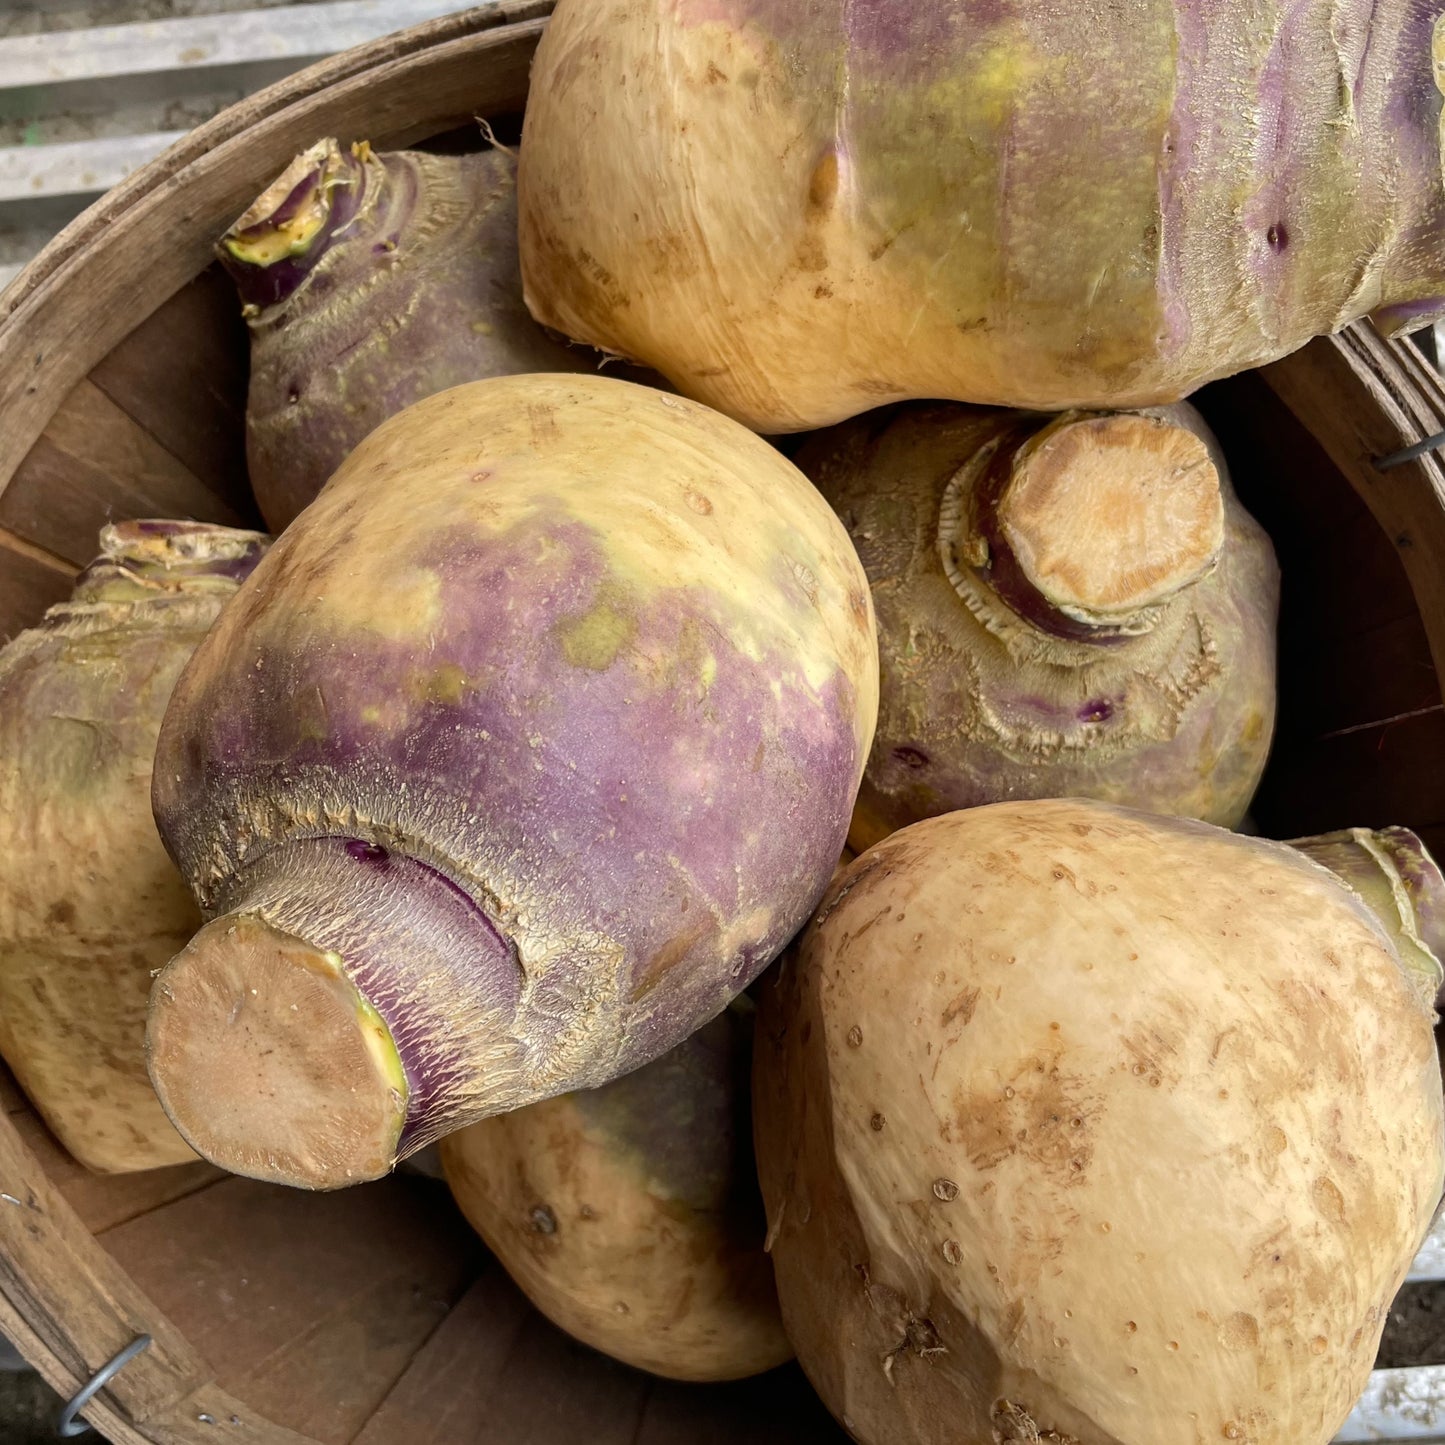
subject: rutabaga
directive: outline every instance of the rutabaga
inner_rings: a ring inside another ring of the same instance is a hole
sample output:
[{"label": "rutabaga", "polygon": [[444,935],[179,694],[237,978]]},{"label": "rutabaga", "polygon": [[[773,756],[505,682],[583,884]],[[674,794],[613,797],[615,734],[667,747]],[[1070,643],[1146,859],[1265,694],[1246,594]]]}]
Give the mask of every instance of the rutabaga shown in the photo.
[{"label": "rutabaga", "polygon": [[247,454],[252,485],[268,523],[279,532],[315,496],[342,460],[371,430],[405,406],[450,386],[503,373],[596,370],[598,354],[550,336],[530,318],[522,299],[516,240],[515,159],[502,149],[458,157],[414,152],[376,153],[363,144],[344,150],[330,138],[301,153],[223,237],[216,253],[237,284],[251,333],[251,371],[247,413]]},{"label": "rutabaga", "polygon": [[537,50],[519,176],[521,262],[528,305],[546,325],[657,367],[683,391],[767,432],[824,426],[894,399],[933,398],[1048,409],[1174,402],[1206,381],[1269,361],[1366,313],[1388,329],[1422,324],[1445,311],[1445,208],[1440,139],[1441,96],[1431,55],[1440,7],[1417,0],[1157,0],[1006,5],[993,0],[561,0]]},{"label": "rutabaga", "polygon": [[1240,823],[1266,763],[1275,715],[1275,629],[1279,581],[1271,544],[1234,495],[1218,445],[1196,412],[1185,404],[1158,413],[1048,416],[940,404],[912,405],[859,418],[807,439],[795,458],[844,519],[870,578],[881,641],[880,715],[850,837],[859,849],[920,818],[993,801],[1076,795],[1233,826]]},{"label": "rutabaga", "polygon": [[[799,947],[762,992],[756,1042],[756,1144],[785,1326],[811,1381],[861,1445],[1052,1442],[1062,1445],[1174,1445],[1182,1439],[1256,1445],[1326,1445],[1364,1387],[1391,1301],[1431,1220],[1442,1189],[1442,1085],[1432,1028],[1440,964],[1416,945],[1397,951],[1405,889],[1393,889],[1384,919],[1373,916],[1362,858],[1342,862],[1360,893],[1296,848],[1095,803],[1064,800],[990,805],[920,822],[877,844],[832,884]],[[1441,879],[1415,867],[1397,838],[1374,859],[1394,851],[1436,911]]]},{"label": "rutabaga", "polygon": [[195,1157],[166,1119],[147,1078],[144,1050],[146,1004],[152,977],[200,926],[201,916],[156,834],[149,798],[152,757],[164,710],[181,668],[267,544],[261,535],[191,522],[116,523],[101,532],[101,555],[78,579],[73,596],[0,650],[0,1052],[59,1141],[86,1167],[103,1172],[139,1171]]},{"label": "rutabaga", "polygon": [[568,1094],[479,1122],[444,1139],[439,1148],[458,1205],[541,1312],[574,1336],[628,1364],[668,1377],[694,1381],[734,1380],[780,1365],[793,1354],[781,1326],[753,1160],[748,1100],[752,1005],[744,998],[661,1058],[599,1089]]},{"label": "rutabaga", "polygon": [[426,1142],[488,1115],[613,1079],[676,1046],[748,984],[808,917],[839,856],[877,714],[877,643],[866,579],[845,531],[807,480],[766,443],[704,406],[602,377],[531,376],[480,381],[419,402],[373,432],[281,539],[185,672],[158,745],[154,802],[163,837],[212,920],[157,980],[149,1025],[152,1076],[170,1115],[199,1153],[238,1172],[318,1188],[374,1177]]}]

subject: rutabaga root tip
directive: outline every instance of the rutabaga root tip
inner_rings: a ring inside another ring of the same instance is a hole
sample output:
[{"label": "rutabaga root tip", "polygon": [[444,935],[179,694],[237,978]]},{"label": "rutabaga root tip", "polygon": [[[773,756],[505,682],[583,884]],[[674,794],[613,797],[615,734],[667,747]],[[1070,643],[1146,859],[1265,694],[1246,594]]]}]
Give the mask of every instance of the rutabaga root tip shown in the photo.
[{"label": "rutabaga root tip", "polygon": [[347,976],[340,958],[249,914],[225,915],[204,927],[158,977],[151,992],[147,1044],[151,1080],[167,1114],[191,1147],[210,1162],[240,1175],[310,1189],[332,1189],[380,1177],[394,1166],[407,1109],[408,1081],[387,1025]]}]

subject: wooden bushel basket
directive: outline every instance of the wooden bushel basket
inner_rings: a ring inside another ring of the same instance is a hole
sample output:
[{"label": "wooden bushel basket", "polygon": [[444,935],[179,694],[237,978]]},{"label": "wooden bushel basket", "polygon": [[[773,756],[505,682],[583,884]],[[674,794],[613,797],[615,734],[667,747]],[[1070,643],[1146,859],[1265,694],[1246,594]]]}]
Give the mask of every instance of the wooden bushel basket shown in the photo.
[{"label": "wooden bushel basket", "polygon": [[[7,1079],[0,1094],[0,1329],[64,1396],[142,1333],[154,1338],[88,1405],[85,1416],[113,1442],[366,1445],[777,1445],[843,1441],[793,1366],[731,1387],[678,1386],[625,1369],[569,1341],[534,1313],[472,1237],[438,1182],[407,1176],[320,1197],[223,1175],[204,1163],[125,1177],[89,1176],[62,1153]],[[68,593],[107,519],[180,515],[254,526],[242,452],[247,343],[231,284],[210,265],[212,241],[298,151],[325,134],[392,147],[466,133],[483,145],[474,117],[516,117],[525,103],[529,64],[551,0],[500,0],[341,55],[269,89],[202,126],[79,218],[0,296],[0,636],[11,636]],[[1445,856],[1445,473],[1436,453],[1381,471],[1374,462],[1445,428],[1445,388],[1417,352],[1358,325],[1268,368],[1209,387],[1196,399],[1223,441],[1242,497],[1274,537],[1284,575],[1278,739],[1253,815],[1261,832],[1283,838],[1349,825],[1409,824]]]}]

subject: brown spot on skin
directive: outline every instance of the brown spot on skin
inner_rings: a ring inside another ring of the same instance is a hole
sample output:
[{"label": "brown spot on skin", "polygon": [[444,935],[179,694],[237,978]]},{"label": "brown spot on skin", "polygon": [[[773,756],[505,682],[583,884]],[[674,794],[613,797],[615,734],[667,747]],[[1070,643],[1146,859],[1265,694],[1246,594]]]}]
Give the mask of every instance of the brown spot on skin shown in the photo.
[{"label": "brown spot on skin", "polygon": [[45,918],[47,923],[53,925],[67,925],[75,920],[76,912],[75,906],[72,900],[66,899],[52,904],[46,912]]},{"label": "brown spot on skin", "polygon": [[975,1011],[980,992],[977,987],[963,989],[954,997],[944,1009],[941,1020],[943,1026],[947,1027],[957,1018],[961,1018],[964,1025],[969,1023]]},{"label": "brown spot on skin", "polygon": [[530,435],[534,445],[544,447],[556,439],[560,434],[553,409],[550,405],[539,403],[529,403],[526,409]]},{"label": "brown spot on skin", "polygon": [[665,978],[671,969],[684,960],[714,927],[711,921],[704,918],[694,923],[691,928],[674,935],[652,958],[638,980],[630,996],[635,1000],[646,996]]},{"label": "brown spot on skin", "polygon": [[826,249],[818,238],[810,236],[800,242],[795,258],[795,265],[799,271],[811,273],[826,270],[828,262]]},{"label": "brown spot on skin", "polygon": [[685,499],[689,507],[700,515],[710,515],[713,511],[713,505],[708,497],[690,488],[685,491]]},{"label": "brown spot on skin", "polygon": [[1087,1128],[1103,1106],[1084,1081],[1063,1073],[1058,1067],[1036,1059],[1031,1066],[1023,1069],[1000,1095],[994,1092],[956,1095],[954,1102],[954,1122],[971,1163],[980,1170],[995,1168],[1015,1153],[1042,1168],[1057,1187],[1074,1188],[1084,1180],[1094,1152]]},{"label": "brown spot on skin", "polygon": [[726,82],[729,78],[714,62],[710,62],[704,77],[705,83],[713,85]]},{"label": "brown spot on skin", "polygon": [[813,212],[825,212],[832,207],[838,194],[840,179],[840,167],[837,151],[829,150],[820,159],[810,177],[808,191],[808,209]]},{"label": "brown spot on skin", "polygon": [[1327,1177],[1320,1177],[1314,1181],[1311,1187],[1311,1196],[1315,1207],[1322,1216],[1333,1224],[1342,1224],[1345,1220],[1345,1205],[1342,1193],[1333,1180]]}]

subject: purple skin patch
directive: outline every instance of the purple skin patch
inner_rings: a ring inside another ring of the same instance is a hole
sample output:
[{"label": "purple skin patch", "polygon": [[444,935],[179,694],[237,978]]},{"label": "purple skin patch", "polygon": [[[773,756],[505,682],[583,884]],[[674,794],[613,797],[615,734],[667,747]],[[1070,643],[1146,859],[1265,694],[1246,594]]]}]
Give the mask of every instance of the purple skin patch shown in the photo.
[{"label": "purple skin patch", "polygon": [[[318,812],[367,820],[388,841],[389,860],[352,835],[345,852],[370,869],[389,867],[409,837],[421,840],[427,861],[520,945],[524,970],[542,940],[551,947],[545,976],[528,980],[518,1033],[538,1056],[575,1026],[576,1000],[613,999],[619,1034],[562,1089],[602,1081],[670,1049],[751,981],[805,921],[826,884],[845,838],[859,768],[852,683],[839,673],[818,689],[805,684],[792,655],[748,656],[738,645],[726,602],[701,583],[642,592],[609,566],[604,539],[542,497],[532,513],[496,537],[458,529],[423,534],[415,566],[436,578],[437,604],[424,636],[394,640],[312,607],[311,555],[336,551],[290,531],[203,646],[177,693],[159,743],[154,802],[163,839],[213,908],[245,904],[228,877],[206,886],[205,863],[221,848],[242,868],[287,837],[304,836]],[[374,1001],[398,1040],[407,1035],[408,997]],[[597,975],[597,938],[616,947],[610,977]],[[345,510],[330,519],[346,531]]]}]

